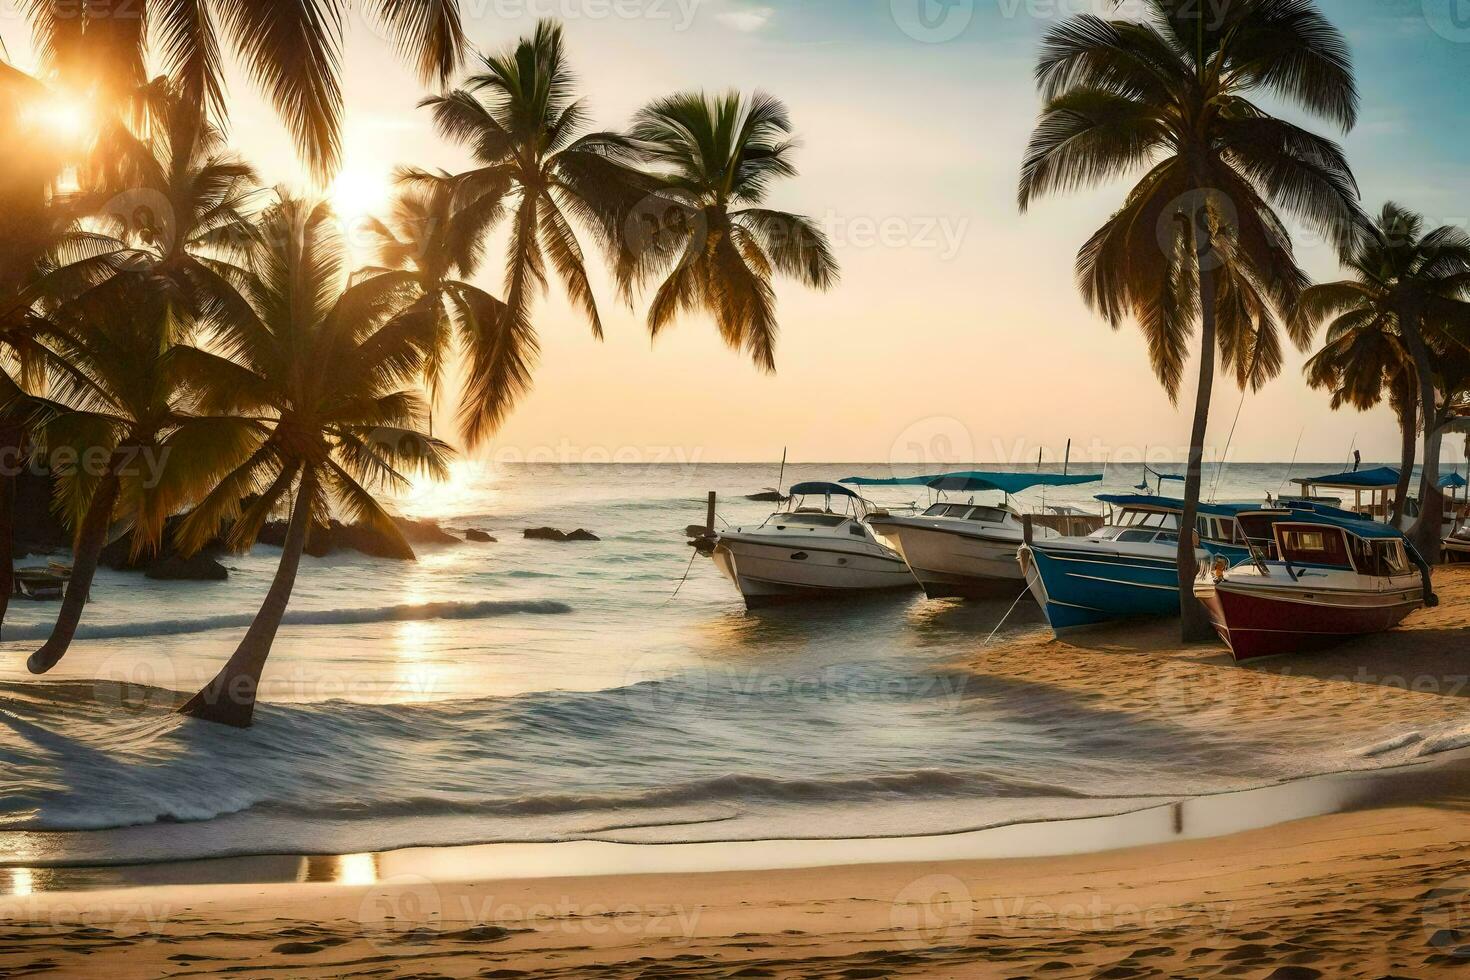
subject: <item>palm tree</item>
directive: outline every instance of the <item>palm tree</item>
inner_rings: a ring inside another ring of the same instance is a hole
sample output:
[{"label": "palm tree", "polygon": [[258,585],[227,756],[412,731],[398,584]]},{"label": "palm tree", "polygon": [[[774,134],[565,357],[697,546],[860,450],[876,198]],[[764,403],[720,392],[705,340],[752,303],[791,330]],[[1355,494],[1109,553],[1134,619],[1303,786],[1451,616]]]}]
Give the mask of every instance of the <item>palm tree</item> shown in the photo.
[{"label": "palm tree", "polygon": [[[12,154],[0,172],[0,367],[32,387],[40,384],[47,369],[56,366],[48,349],[37,340],[48,305],[75,294],[108,274],[110,258],[120,243],[82,229],[77,222],[92,208],[88,196],[60,189],[64,175],[86,150],[84,139],[71,146],[47,132],[43,122],[46,103],[53,97],[43,82],[0,61],[0,142],[26,150]],[[0,626],[4,621],[13,587],[14,484],[27,447],[27,432],[20,416],[5,415],[0,417],[0,544]]]},{"label": "palm tree", "polygon": [[[74,0],[29,0],[28,13],[46,68],[57,70],[74,88],[119,109],[127,108],[149,77],[148,54],[153,54],[190,104],[201,107],[208,117],[223,123],[227,116],[224,82],[225,55],[232,54],[278,109],[304,157],[319,177],[335,172],[341,157],[343,4],[334,0],[281,3],[276,0],[139,0],[127,5],[78,3]],[[426,83],[444,84],[460,66],[465,40],[458,3],[453,0],[361,0],[358,6],[369,11]]]},{"label": "palm tree", "polygon": [[1470,339],[1470,305],[1464,301],[1470,293],[1470,234],[1448,225],[1426,233],[1422,216],[1389,201],[1370,227],[1365,227],[1362,242],[1342,260],[1354,278],[1315,287],[1304,295],[1298,316],[1310,322],[1372,315],[1393,326],[1411,364],[1417,389],[1416,406],[1423,422],[1423,464],[1420,487],[1420,515],[1410,534],[1422,554],[1434,561],[1441,547],[1444,498],[1439,486],[1439,459],[1443,437],[1452,417],[1447,411],[1452,385],[1444,374],[1452,367],[1449,355]]},{"label": "palm tree", "polygon": [[777,325],[772,277],[779,272],[815,289],[827,290],[838,280],[838,268],[825,233],[807,217],[761,207],[776,180],[797,175],[791,159],[795,146],[788,110],[779,100],[759,92],[747,99],[734,91],[718,97],[690,91],[659,100],[640,110],[631,131],[646,159],[657,168],[664,190],[648,215],[654,226],[642,235],[625,278],[640,281],[654,274],[666,274],[651,303],[648,329],[655,337],[682,312],[706,311],[714,317],[721,336],[732,349],[747,351],[761,369],[774,372]]},{"label": "palm tree", "polygon": [[248,548],[269,515],[290,500],[288,533],[276,575],[255,620],[221,672],[180,710],[188,716],[240,727],[250,726],[263,670],[291,595],[310,524],[325,522],[334,507],[348,519],[368,525],[412,554],[395,523],[370,492],[371,487],[404,488],[410,468],[441,479],[447,472],[448,446],[417,431],[426,409],[420,397],[403,386],[418,375],[437,338],[429,318],[397,315],[415,295],[408,278],[394,273],[367,277],[349,286],[343,244],[327,205],[285,198],[262,215],[262,242],[252,264],[248,296],[257,316],[221,327],[213,350],[189,349],[186,359],[211,381],[202,391],[201,403],[208,411],[255,416],[263,438],[256,449],[209,492],[181,524],[177,538],[185,553],[203,546],[228,522],[228,542],[237,549]]},{"label": "palm tree", "polygon": [[363,270],[370,275],[389,270],[410,270],[418,298],[404,315],[427,316],[432,322],[436,339],[424,369],[432,405],[444,378],[445,362],[456,340],[467,358],[465,387],[461,395],[460,416],[465,428],[474,428],[476,419],[482,420],[486,431],[493,431],[531,384],[531,370],[538,352],[536,337],[526,321],[513,317],[505,303],[468,281],[481,262],[486,232],[503,204],[500,195],[476,194],[472,183],[441,173],[407,171],[400,174],[401,191],[395,198],[389,223],[369,219],[367,229],[374,237],[379,266]]},{"label": "palm tree", "polygon": [[26,394],[9,374],[0,379],[10,405],[25,407],[28,423],[57,473],[59,506],[76,529],[71,580],[51,636],[27,661],[32,673],[46,673],[65,655],[75,635],[99,560],[115,519],[132,528],[135,557],[158,547],[166,518],[190,499],[198,496],[249,447],[255,431],[249,420],[228,416],[205,416],[194,412],[192,392],[201,381],[177,355],[178,302],[142,262],[136,269],[122,271],[55,311],[41,336],[69,369],[55,379],[59,400]]},{"label": "palm tree", "polygon": [[[1083,247],[1076,266],[1084,298],[1116,328],[1131,315],[1143,330],[1156,375],[1175,400],[1198,321],[1201,353],[1184,501],[1183,527],[1194,527],[1217,354],[1243,380],[1257,386],[1278,372],[1282,360],[1275,311],[1292,310],[1306,282],[1276,207],[1323,227],[1341,245],[1359,222],[1357,188],[1339,146],[1289,122],[1271,116],[1249,99],[1259,91],[1349,128],[1355,123],[1358,101],[1347,43],[1310,0],[1228,0],[1204,5],[1188,0],[1145,0],[1141,22],[1078,14],[1047,31],[1036,74],[1046,104],[1024,160],[1018,199],[1022,210],[1047,193],[1076,189],[1145,170],[1120,209]],[[1209,636],[1209,625],[1191,590],[1196,568],[1191,533],[1179,538],[1179,584],[1184,635],[1191,639]],[[1311,338],[1290,322],[1286,332],[1299,347]]]},{"label": "palm tree", "polygon": [[1401,433],[1400,476],[1393,503],[1392,522],[1397,523],[1404,515],[1412,473],[1416,460],[1419,426],[1418,382],[1413,363],[1397,331],[1396,319],[1366,304],[1339,316],[1329,325],[1323,347],[1304,365],[1310,386],[1329,391],[1334,411],[1348,404],[1360,411],[1372,410],[1387,399],[1397,418]]},{"label": "palm tree", "polygon": [[[484,207],[478,212],[487,224],[505,215],[510,227],[505,276],[505,302],[520,334],[528,337],[533,290],[546,288],[548,259],[572,300],[588,317],[595,337],[602,337],[602,323],[586,266],[586,256],[572,224],[574,220],[590,230],[605,250],[615,256],[624,246],[624,222],[653,187],[633,166],[633,148],[628,138],[607,132],[584,132],[589,117],[585,103],[575,98],[575,79],[565,57],[561,26],[543,19],[532,36],[497,55],[480,55],[480,71],[467,79],[463,88],[423,100],[442,136],[470,148],[479,166],[461,176],[468,196],[483,203],[504,198],[503,209]],[[497,417],[483,414],[469,418],[464,432],[471,446],[492,432]]]}]

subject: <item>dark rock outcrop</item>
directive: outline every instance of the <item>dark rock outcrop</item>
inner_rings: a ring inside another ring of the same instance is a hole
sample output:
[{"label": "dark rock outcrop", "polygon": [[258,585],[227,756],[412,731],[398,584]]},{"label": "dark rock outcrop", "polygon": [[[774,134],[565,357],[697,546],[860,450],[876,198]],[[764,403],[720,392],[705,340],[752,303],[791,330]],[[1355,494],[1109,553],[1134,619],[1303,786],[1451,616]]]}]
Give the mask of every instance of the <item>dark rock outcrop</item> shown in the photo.
[{"label": "dark rock outcrop", "polygon": [[480,543],[496,543],[497,539],[486,532],[478,529],[470,529],[466,531],[466,540],[471,542]]},{"label": "dark rock outcrop", "polygon": [[226,581],[229,576],[228,569],[213,558],[201,553],[188,558],[172,555],[161,559],[148,566],[144,573],[148,579],[167,581]]},{"label": "dark rock outcrop", "polygon": [[442,528],[432,519],[415,520],[395,516],[394,521],[408,543],[418,545],[457,545],[463,543],[460,539]]},{"label": "dark rock outcrop", "polygon": [[580,528],[570,533],[564,532],[558,529],[547,527],[524,530],[524,538],[531,540],[541,540],[561,543],[574,542],[592,542],[601,541],[598,537],[590,532]]}]

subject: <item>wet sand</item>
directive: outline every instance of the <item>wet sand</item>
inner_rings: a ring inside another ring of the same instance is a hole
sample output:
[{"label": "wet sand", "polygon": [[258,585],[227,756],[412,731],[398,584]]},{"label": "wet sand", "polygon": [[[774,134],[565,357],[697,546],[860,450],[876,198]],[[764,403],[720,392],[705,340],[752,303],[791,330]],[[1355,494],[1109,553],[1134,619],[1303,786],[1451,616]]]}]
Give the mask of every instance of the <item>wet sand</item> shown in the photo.
[{"label": "wet sand", "polygon": [[[234,884],[173,884],[161,864],[154,885],[116,873],[9,869],[9,896],[0,898],[0,974],[129,977],[232,975],[275,977],[825,977],[855,980],[895,976],[986,977],[1429,977],[1470,975],[1470,760],[1453,751],[1392,772],[1335,776],[1102,819],[897,841],[787,843],[779,860],[756,844],[686,845],[711,849],[680,867],[673,846],[631,850],[654,855],[631,871],[608,854],[537,866],[550,854],[474,848],[328,858],[262,858],[295,883],[271,884],[263,866],[236,865]],[[1301,725],[1331,726],[1357,746],[1411,717],[1428,731],[1466,722],[1470,575],[1455,569],[1437,576],[1445,606],[1416,614],[1401,630],[1327,654],[1237,668],[1217,646],[1178,648],[1169,625],[1117,627],[1059,641],[1038,632],[984,649],[966,667],[993,682],[1050,686],[1141,717],[1164,714],[1177,724],[1249,726],[1263,737]],[[1416,743],[1383,748],[1413,758]],[[45,890],[91,885],[112,890]]]}]

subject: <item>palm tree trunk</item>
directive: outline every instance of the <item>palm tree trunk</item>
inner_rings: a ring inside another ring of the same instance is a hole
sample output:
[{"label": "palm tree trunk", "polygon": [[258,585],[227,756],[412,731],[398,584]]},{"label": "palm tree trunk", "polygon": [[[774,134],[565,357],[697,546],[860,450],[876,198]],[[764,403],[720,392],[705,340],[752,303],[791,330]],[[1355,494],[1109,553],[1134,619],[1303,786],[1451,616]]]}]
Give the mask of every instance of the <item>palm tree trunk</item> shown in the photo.
[{"label": "palm tree trunk", "polygon": [[1399,479],[1395,492],[1391,522],[1397,527],[1403,520],[1412,474],[1416,461],[1418,437],[1417,433],[1418,415],[1417,393],[1407,391],[1399,407],[1399,423],[1401,430],[1401,456],[1399,472]]},{"label": "palm tree trunk", "polygon": [[0,637],[3,637],[3,625],[15,587],[14,562],[14,511],[17,480],[20,468],[20,457],[22,434],[20,427],[7,425],[0,428]]},{"label": "palm tree trunk", "polygon": [[1424,428],[1423,441],[1423,468],[1420,481],[1420,511],[1417,521],[1408,533],[1419,552],[1431,564],[1437,564],[1440,559],[1442,546],[1443,496],[1439,488],[1439,459],[1443,433],[1439,426],[1438,396],[1435,388],[1433,366],[1428,349],[1423,337],[1420,310],[1407,306],[1400,316],[1403,337],[1414,362],[1418,378],[1420,405]]},{"label": "palm tree trunk", "polygon": [[1182,637],[1185,642],[1204,641],[1215,635],[1206,611],[1193,594],[1194,581],[1198,571],[1195,555],[1195,531],[1202,484],[1203,452],[1208,423],[1216,361],[1217,306],[1216,301],[1217,283],[1213,255],[1213,241],[1207,214],[1202,210],[1196,216],[1196,260],[1200,286],[1201,318],[1200,364],[1178,549],[1178,579]]},{"label": "palm tree trunk", "polygon": [[56,624],[46,643],[29,657],[27,667],[34,674],[45,674],[60,661],[71,645],[92,585],[120,490],[118,470],[127,459],[121,452],[115,452],[102,479],[95,490],[79,531],[73,556],[73,568]]},{"label": "palm tree trunk", "polygon": [[315,482],[309,470],[297,492],[279,565],[266,598],[242,641],[230,659],[213,680],[186,703],[178,712],[194,718],[241,728],[250,727],[263,670],[292,594],[311,519],[311,511]]}]

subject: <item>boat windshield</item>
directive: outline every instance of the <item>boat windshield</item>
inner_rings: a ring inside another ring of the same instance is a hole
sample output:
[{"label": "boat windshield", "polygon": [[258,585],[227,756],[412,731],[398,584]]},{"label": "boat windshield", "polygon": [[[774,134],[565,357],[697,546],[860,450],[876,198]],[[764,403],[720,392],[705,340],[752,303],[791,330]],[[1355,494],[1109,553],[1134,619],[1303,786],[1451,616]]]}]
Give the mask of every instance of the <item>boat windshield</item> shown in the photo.
[{"label": "boat windshield", "polygon": [[925,517],[942,517],[990,523],[1004,523],[1009,513],[1001,507],[936,503],[923,513]]},{"label": "boat windshield", "polygon": [[781,515],[778,522],[781,525],[789,525],[823,527],[835,527],[845,522],[848,518],[844,516],[824,513],[797,513]]},{"label": "boat windshield", "polygon": [[1278,545],[1281,558],[1295,565],[1337,568],[1353,568],[1348,551],[1345,533],[1339,529],[1330,527],[1297,525],[1293,526],[1277,526]]},{"label": "boat windshield", "polygon": [[1387,577],[1409,574],[1412,570],[1402,543],[1394,540],[1384,540],[1370,541],[1354,537],[1352,541],[1353,547],[1353,558],[1360,572],[1365,575]]}]

